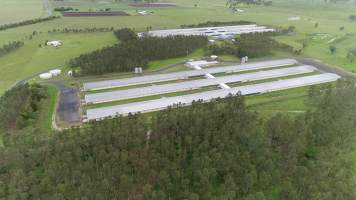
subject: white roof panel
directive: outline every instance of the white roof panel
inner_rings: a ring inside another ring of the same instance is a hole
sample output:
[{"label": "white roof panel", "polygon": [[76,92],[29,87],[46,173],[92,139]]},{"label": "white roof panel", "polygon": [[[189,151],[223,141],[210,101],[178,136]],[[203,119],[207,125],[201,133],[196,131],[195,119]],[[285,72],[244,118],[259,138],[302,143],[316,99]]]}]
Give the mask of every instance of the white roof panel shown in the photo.
[{"label": "white roof panel", "polygon": [[153,100],[141,102],[126,104],[108,107],[92,109],[87,110],[87,116],[88,120],[98,120],[103,119],[109,117],[114,117],[120,115],[127,115],[130,113],[135,113],[142,112],[142,113],[154,111],[161,110],[173,105],[178,104],[190,105],[193,101],[202,100],[206,102],[210,101],[217,98],[223,98],[231,94],[236,94],[240,91],[242,95],[256,94],[289,89],[325,83],[332,82],[338,80],[340,76],[330,73],[322,74],[302,77],[284,80],[270,82],[252,85],[243,86],[229,89],[224,89],[205,92],[174,97],[171,97]]},{"label": "white roof panel", "polygon": [[178,83],[169,84],[161,85],[155,85],[146,87],[129,89],[127,90],[122,90],[107,92],[100,93],[90,94],[85,95],[85,102],[94,104],[121,100],[149,96],[171,93],[196,89],[209,86],[218,85],[221,83],[227,83],[242,82],[251,81],[274,78],[282,77],[313,72],[316,68],[309,66],[297,66],[299,67],[294,67],[264,71],[256,72],[252,73],[242,74],[227,76],[218,77],[213,79],[205,79],[189,81]]},{"label": "white roof panel", "polygon": [[216,67],[208,68],[200,70],[194,70],[163,74],[149,75],[130,78],[94,82],[84,83],[83,87],[85,91],[105,89],[126,86],[143,84],[160,82],[173,80],[186,79],[190,77],[201,76],[209,73],[212,74],[223,73],[236,72],[240,72],[254,70],[270,68],[274,68],[284,66],[292,65],[297,63],[297,61],[293,59],[282,59],[280,60],[275,60],[259,62],[238,65],[221,67]]}]

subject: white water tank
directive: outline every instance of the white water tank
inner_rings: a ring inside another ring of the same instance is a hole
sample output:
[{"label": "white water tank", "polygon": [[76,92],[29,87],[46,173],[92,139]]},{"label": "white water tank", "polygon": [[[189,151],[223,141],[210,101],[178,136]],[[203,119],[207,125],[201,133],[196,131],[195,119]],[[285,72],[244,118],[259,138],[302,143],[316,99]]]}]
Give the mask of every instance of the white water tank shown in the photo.
[{"label": "white water tank", "polygon": [[48,79],[52,78],[52,74],[50,73],[43,73],[38,76],[42,79]]},{"label": "white water tank", "polygon": [[53,69],[55,70],[51,70],[49,73],[53,76],[56,77],[54,76],[59,76],[61,74],[61,70],[59,69]]},{"label": "white water tank", "polygon": [[218,58],[218,56],[216,55],[212,55],[209,57],[213,60],[217,60]]}]

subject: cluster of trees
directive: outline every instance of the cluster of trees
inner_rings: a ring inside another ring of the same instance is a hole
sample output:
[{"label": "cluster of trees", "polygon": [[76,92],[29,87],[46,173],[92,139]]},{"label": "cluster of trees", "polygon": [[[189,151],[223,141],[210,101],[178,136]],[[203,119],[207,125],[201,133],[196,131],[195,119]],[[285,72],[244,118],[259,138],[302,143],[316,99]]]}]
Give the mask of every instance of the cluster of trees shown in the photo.
[{"label": "cluster of trees", "polygon": [[22,41],[12,41],[7,44],[3,45],[0,49],[0,57],[9,53],[16,50],[17,49],[23,46],[24,44],[24,42]]},{"label": "cluster of trees", "polygon": [[356,15],[350,15],[349,18],[350,20],[355,21],[356,21]]},{"label": "cluster of trees", "polygon": [[351,165],[352,161],[345,156],[351,152],[350,145],[354,143],[356,99],[356,90],[354,85],[338,85],[336,90],[330,87],[320,88],[314,87],[309,90],[310,102],[316,106],[309,112],[293,117],[279,114],[265,121],[259,114],[248,110],[245,105],[243,96],[236,96],[210,103],[195,102],[191,107],[180,107],[156,113],[149,120],[140,114],[123,118],[93,123],[82,129],[76,128],[52,135],[49,140],[23,143],[16,141],[0,151],[0,199],[99,199],[171,200],[226,199],[257,200],[273,199],[280,200],[291,200],[304,199],[313,200],[356,199]]},{"label": "cluster of trees", "polygon": [[270,6],[274,3],[272,1],[268,0],[227,0],[227,4],[230,8],[235,9],[240,5],[242,4],[253,5],[259,5]]},{"label": "cluster of trees", "polygon": [[61,12],[69,11],[73,11],[74,9],[71,7],[58,7],[54,8],[54,11]]},{"label": "cluster of trees", "polygon": [[[130,0],[134,3],[154,3],[160,1],[158,0]],[[121,0],[115,0],[118,1],[123,1]]]},{"label": "cluster of trees", "polygon": [[356,49],[352,49],[348,50],[348,52],[346,56],[347,58],[350,62],[354,62],[354,61],[356,57]]},{"label": "cluster of trees", "polygon": [[181,25],[181,28],[191,28],[206,27],[210,27],[227,26],[244,25],[256,24],[255,23],[255,22],[246,21],[242,20],[238,21],[228,21],[224,22],[218,21],[208,21],[203,23],[195,24]]},{"label": "cluster of trees", "polygon": [[12,89],[7,91],[4,95],[0,97],[0,132],[3,131],[10,132],[8,131],[13,130],[20,129],[27,126],[36,119],[36,115],[38,110],[39,104],[42,99],[46,98],[47,91],[46,87],[36,84],[28,85],[30,84],[25,84],[17,86]]},{"label": "cluster of trees", "polygon": [[112,27],[102,27],[96,28],[98,27],[95,27],[91,28],[68,28],[58,29],[48,30],[48,33],[87,33],[104,32],[109,32],[114,31],[114,28]]},{"label": "cluster of trees", "polygon": [[126,42],[132,40],[137,40],[138,38],[137,34],[132,30],[128,28],[124,28],[122,29],[121,29],[114,31],[114,34],[115,36],[118,40]]},{"label": "cluster of trees", "polygon": [[208,47],[210,53],[215,55],[228,54],[235,55],[241,57],[247,56],[253,58],[266,56],[271,54],[275,50],[281,50],[291,52],[293,52],[293,47],[278,42],[274,40],[271,36],[276,33],[251,33],[249,34],[243,34],[237,37],[235,41],[233,42],[226,41],[219,44],[213,44]]},{"label": "cluster of trees", "polygon": [[57,16],[51,16],[49,17],[43,18],[39,18],[27,20],[20,22],[8,24],[0,25],[0,31],[6,30],[12,28],[14,28],[22,26],[34,24],[43,22],[53,20],[61,17]]},{"label": "cluster of trees", "polygon": [[[173,36],[171,37],[162,38],[156,37],[150,37],[138,38],[131,40],[121,42],[121,43],[111,47],[107,47],[87,54],[84,54],[70,61],[69,65],[74,68],[80,68],[80,72],[82,75],[95,74],[102,74],[112,72],[119,72],[132,71],[136,67],[142,67],[143,69],[147,68],[149,61],[179,57],[187,55],[195,50],[206,46],[208,42],[206,37],[200,36]],[[116,31],[115,33],[119,38],[123,38],[123,31]]]},{"label": "cluster of trees", "polygon": [[287,28],[281,28],[278,30],[281,34],[286,35],[287,35],[291,33],[295,32],[296,27],[294,26],[290,26]]}]

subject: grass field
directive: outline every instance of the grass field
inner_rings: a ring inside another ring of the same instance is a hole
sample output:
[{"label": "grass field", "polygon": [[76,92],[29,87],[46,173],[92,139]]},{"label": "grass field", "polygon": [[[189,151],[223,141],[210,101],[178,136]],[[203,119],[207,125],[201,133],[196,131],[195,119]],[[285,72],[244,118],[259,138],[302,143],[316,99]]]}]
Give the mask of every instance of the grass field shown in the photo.
[{"label": "grass field", "polygon": [[54,85],[50,84],[45,84],[48,88],[48,98],[41,102],[40,109],[41,109],[38,118],[36,126],[39,129],[44,132],[51,132],[52,128],[52,120],[55,114],[56,110],[56,106],[58,102],[59,91],[58,90]]},{"label": "grass field", "polygon": [[2,24],[6,24],[25,20],[35,18],[41,17],[43,10],[42,0],[1,0],[0,3],[0,25]]},{"label": "grass field", "polygon": [[[79,55],[82,53],[91,51],[101,47],[110,45],[117,41],[111,33],[98,33],[96,34],[44,34],[44,36],[37,36],[23,47],[16,51],[1,58],[1,62],[0,69],[2,73],[7,75],[0,78],[0,94],[10,87],[16,82],[45,71],[49,69],[58,68],[64,65],[69,59]],[[39,47],[39,44],[44,44],[46,40],[52,40],[62,40],[64,43],[63,47],[57,48],[46,46]]]},{"label": "grass field", "polygon": [[[209,21],[222,21],[245,20],[254,21],[260,24],[276,27],[287,27],[292,25],[296,27],[296,33],[288,36],[282,36],[277,39],[298,49],[306,42],[307,46],[301,56],[312,57],[340,67],[350,71],[356,71],[356,63],[351,63],[346,57],[347,51],[356,45],[356,22],[349,21],[348,16],[356,11],[355,6],[344,5],[340,4],[324,6],[324,4],[312,3],[303,0],[299,1],[278,0],[274,1],[274,5],[270,7],[245,6],[240,9],[246,10],[244,13],[234,14],[226,7],[224,0],[207,0],[203,1],[179,0],[174,1],[179,6],[170,8],[136,8],[128,6],[127,3],[114,3],[110,1],[94,1],[76,0],[72,7],[84,11],[101,9],[109,7],[113,10],[123,10],[134,15],[126,17],[86,17],[62,18],[57,20],[21,27],[0,32],[0,45],[16,40],[25,40],[25,46],[19,50],[0,58],[0,70],[7,76],[0,79],[0,94],[16,82],[34,75],[45,70],[64,65],[68,59],[78,55],[113,43],[114,39],[111,33],[65,34],[47,34],[48,30],[64,28],[111,27],[117,28],[124,27],[134,28],[138,31],[145,31],[148,26],[157,29],[178,27],[183,24],[191,24]],[[32,18],[43,15],[41,0],[26,0],[25,4],[22,0],[2,0],[0,10],[0,20],[5,22],[18,21],[24,18]],[[48,39],[61,39],[66,44],[61,49],[38,48],[38,45]],[[151,63],[150,70],[156,70],[163,66],[170,65],[173,61]],[[152,10],[155,14],[144,16],[135,15],[136,10]],[[24,39],[34,31],[43,32],[32,40]],[[288,21],[289,16],[301,16],[301,21]],[[8,10],[18,11],[22,14],[12,18]],[[333,56],[329,51],[330,44],[338,49]],[[52,7],[61,6],[57,1],[55,5],[52,1]],[[338,30],[342,26],[346,27],[344,31]],[[315,23],[319,24],[318,28],[314,27]],[[21,12],[24,8],[26,11]]]}]

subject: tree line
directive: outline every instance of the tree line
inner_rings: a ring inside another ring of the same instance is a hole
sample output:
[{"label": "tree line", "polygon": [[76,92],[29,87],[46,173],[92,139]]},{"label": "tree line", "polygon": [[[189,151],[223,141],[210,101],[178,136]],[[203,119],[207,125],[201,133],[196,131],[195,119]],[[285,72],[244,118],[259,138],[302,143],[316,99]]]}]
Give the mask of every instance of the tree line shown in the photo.
[{"label": "tree line", "polygon": [[24,42],[22,41],[12,41],[7,44],[3,45],[0,49],[0,57],[5,55],[9,53],[18,49],[24,45]]},{"label": "tree line", "polygon": [[48,33],[87,33],[104,32],[109,32],[114,31],[114,28],[112,27],[94,27],[92,28],[68,28],[56,29],[48,30]]},{"label": "tree line", "polygon": [[[108,73],[113,72],[122,72],[133,71],[135,67],[141,67],[144,69],[148,67],[148,61],[179,57],[187,55],[192,52],[207,45],[207,38],[202,36],[172,36],[163,38],[155,37],[148,37],[136,38],[132,40],[124,41],[113,46],[104,48],[87,54],[80,55],[80,56],[69,61],[69,65],[74,69],[79,68],[82,75],[91,75]],[[116,35],[120,38],[117,30]]]},{"label": "tree line", "polygon": [[8,24],[0,25],[0,31],[6,30],[12,28],[20,27],[21,26],[30,25],[34,24],[48,21],[53,20],[60,18],[59,16],[49,16],[51,17],[40,18],[32,19],[19,22]]},{"label": "tree line", "polygon": [[195,24],[181,25],[181,28],[193,28],[206,27],[210,27],[227,26],[231,26],[244,25],[248,25],[255,24],[255,22],[241,20],[239,21],[224,21],[226,22],[220,21],[209,21],[202,23]]},{"label": "tree line", "polygon": [[348,200],[355,199],[355,183],[352,177],[352,161],[345,156],[349,154],[355,138],[355,106],[356,90],[354,84],[339,83],[335,89],[329,86],[312,87],[309,92],[309,102],[314,104],[313,109],[295,117],[279,114],[266,120],[257,113],[249,111],[242,96],[232,96],[209,103],[196,102],[190,107],[175,106],[167,110],[155,113],[149,119],[140,114],[117,119],[94,122],[83,128],[76,128],[56,134],[45,140],[14,141],[4,149],[0,149],[0,199],[95,199],[176,200],[221,199],[262,200],[268,199],[285,200]]}]

